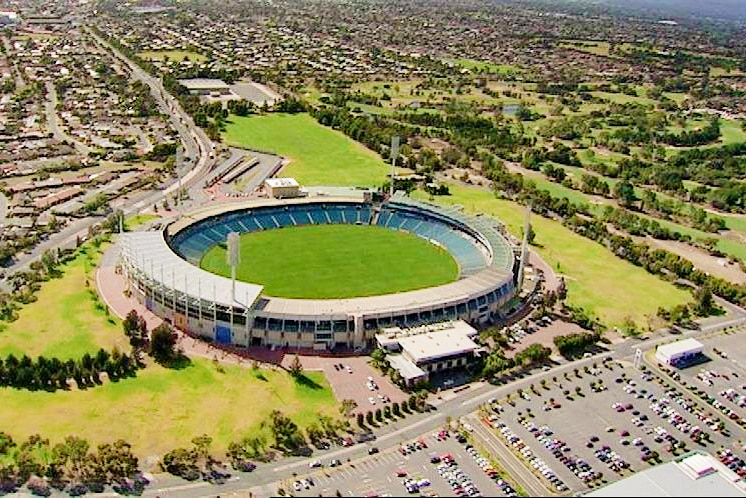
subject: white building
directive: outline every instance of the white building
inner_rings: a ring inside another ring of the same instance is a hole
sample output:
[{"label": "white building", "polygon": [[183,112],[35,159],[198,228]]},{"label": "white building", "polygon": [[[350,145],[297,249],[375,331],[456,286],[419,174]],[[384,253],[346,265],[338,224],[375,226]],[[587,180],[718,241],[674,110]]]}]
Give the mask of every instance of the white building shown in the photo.
[{"label": "white building", "polygon": [[270,197],[278,199],[302,197],[302,192],[299,183],[293,178],[270,178],[265,181],[265,186]]},{"label": "white building", "polygon": [[746,483],[735,473],[709,454],[693,453],[667,463],[650,468],[596,490],[590,492],[584,496],[597,497],[643,496],[650,497],[739,497],[746,496]]},{"label": "white building", "polygon": [[473,339],[479,332],[462,320],[458,320],[405,329],[394,327],[384,329],[382,333],[375,336],[378,346],[389,351],[401,351],[401,355],[391,355],[387,357],[392,367],[396,369],[408,385],[428,378],[430,373],[466,366],[478,353],[481,348]]},{"label": "white building", "polygon": [[662,364],[672,366],[676,366],[681,362],[685,360],[691,359],[703,352],[703,344],[692,338],[660,346],[656,349],[656,359]]}]

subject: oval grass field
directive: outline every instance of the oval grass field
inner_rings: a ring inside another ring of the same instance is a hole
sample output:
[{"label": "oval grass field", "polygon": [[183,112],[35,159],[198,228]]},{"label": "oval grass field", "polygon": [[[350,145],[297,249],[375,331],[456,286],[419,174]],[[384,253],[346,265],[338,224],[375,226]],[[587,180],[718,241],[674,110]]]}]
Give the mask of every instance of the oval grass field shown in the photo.
[{"label": "oval grass field", "polygon": [[[240,241],[241,262],[237,270],[237,279],[264,285],[264,294],[276,297],[307,299],[334,299],[388,294],[430,287],[455,281],[458,277],[458,264],[447,251],[413,234],[371,225],[314,225],[276,229],[242,235]],[[204,269],[229,278],[231,270],[226,261],[226,249],[218,245],[208,249],[199,265]]]}]

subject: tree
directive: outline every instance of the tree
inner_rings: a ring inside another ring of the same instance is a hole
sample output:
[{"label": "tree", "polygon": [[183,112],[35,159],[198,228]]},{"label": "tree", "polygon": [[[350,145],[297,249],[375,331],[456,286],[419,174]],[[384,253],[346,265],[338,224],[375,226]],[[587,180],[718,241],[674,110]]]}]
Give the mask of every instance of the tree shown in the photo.
[{"label": "tree", "polygon": [[709,285],[706,284],[699,287],[694,293],[695,297],[694,312],[699,316],[710,316],[716,308],[713,298],[712,292]]},{"label": "tree", "polygon": [[358,413],[357,416],[357,422],[358,426],[362,428],[365,424],[364,416],[362,413]]},{"label": "tree", "polygon": [[290,374],[294,377],[298,377],[303,375],[303,367],[298,355],[296,354],[293,359],[289,368]]},{"label": "tree", "polygon": [[375,411],[375,418],[378,422],[382,422],[383,417],[382,412],[380,408],[377,408]]},{"label": "tree", "polygon": [[271,423],[270,428],[274,436],[277,447],[292,450],[298,448],[304,442],[303,437],[300,433],[296,424],[279,410],[273,410],[270,415],[270,419]]},{"label": "tree", "polygon": [[369,410],[366,414],[365,418],[367,423],[367,425],[372,426],[373,424],[373,413],[370,411]]},{"label": "tree", "polygon": [[52,461],[64,470],[66,474],[75,482],[79,482],[83,475],[84,466],[87,460],[90,446],[86,440],[73,436],[67,436],[63,442],[56,445],[52,451]]},{"label": "tree", "polygon": [[175,358],[176,354],[175,348],[176,342],[176,335],[167,323],[163,322],[153,330],[150,347],[150,354],[159,364],[167,364]]},{"label": "tree", "polygon": [[203,435],[193,438],[191,442],[194,446],[194,453],[196,457],[196,462],[199,468],[204,471],[208,469],[211,463],[210,450],[212,442],[212,438],[204,433]]},{"label": "tree", "polygon": [[357,407],[357,403],[353,400],[351,399],[344,399],[341,404],[340,411],[343,415],[348,416],[352,413],[353,410]]},{"label": "tree", "polygon": [[136,349],[143,349],[147,344],[147,325],[145,319],[138,315],[137,311],[133,309],[128,313],[123,321],[123,326],[125,334],[130,340],[130,345]]},{"label": "tree", "polygon": [[193,451],[182,448],[177,448],[165,454],[162,459],[161,464],[163,470],[172,474],[183,478],[187,480],[195,480],[199,478],[200,474],[196,464],[196,456]]},{"label": "tree", "polygon": [[624,180],[617,183],[614,188],[614,193],[615,197],[619,199],[621,205],[627,207],[637,200],[634,190],[634,186],[627,180]]}]

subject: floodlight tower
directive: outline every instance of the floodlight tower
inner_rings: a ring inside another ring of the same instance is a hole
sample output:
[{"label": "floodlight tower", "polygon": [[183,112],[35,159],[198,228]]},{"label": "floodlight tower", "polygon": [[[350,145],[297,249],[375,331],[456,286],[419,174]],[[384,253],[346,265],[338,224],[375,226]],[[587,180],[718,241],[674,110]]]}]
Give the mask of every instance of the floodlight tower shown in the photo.
[{"label": "floodlight tower", "polygon": [[399,152],[400,140],[400,136],[392,136],[391,145],[391,161],[392,165],[391,174],[390,193],[390,197],[393,197],[394,191],[395,167]]},{"label": "floodlight tower", "polygon": [[235,302],[236,267],[240,263],[239,242],[239,234],[236,232],[230,232],[227,236],[227,262],[231,268],[232,292],[232,302]]},{"label": "floodlight tower", "polygon": [[529,233],[531,229],[530,220],[531,206],[526,206],[523,238],[520,251],[520,257],[517,284],[519,291],[522,287],[524,276],[525,266],[529,253],[528,244],[529,246]]}]

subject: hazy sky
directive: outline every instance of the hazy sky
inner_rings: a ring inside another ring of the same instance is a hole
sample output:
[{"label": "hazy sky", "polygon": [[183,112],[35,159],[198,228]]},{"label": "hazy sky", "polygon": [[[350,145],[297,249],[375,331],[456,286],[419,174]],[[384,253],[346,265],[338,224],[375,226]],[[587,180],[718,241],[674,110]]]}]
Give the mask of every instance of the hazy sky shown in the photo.
[{"label": "hazy sky", "polygon": [[672,16],[679,15],[687,15],[697,17],[705,16],[710,17],[715,17],[734,20],[737,18],[742,20],[746,19],[746,0],[591,0],[595,3],[600,3],[612,5],[623,8],[625,7],[655,9],[655,10],[668,11]]}]

